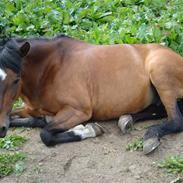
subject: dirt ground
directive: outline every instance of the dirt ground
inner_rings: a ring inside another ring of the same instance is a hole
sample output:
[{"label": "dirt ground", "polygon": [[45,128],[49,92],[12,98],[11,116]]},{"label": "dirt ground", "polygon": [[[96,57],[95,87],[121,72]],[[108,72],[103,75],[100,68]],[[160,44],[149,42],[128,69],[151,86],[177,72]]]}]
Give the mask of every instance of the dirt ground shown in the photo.
[{"label": "dirt ground", "polygon": [[51,148],[46,147],[41,141],[39,135],[40,129],[32,129],[28,130],[22,129],[13,129],[8,133],[14,133],[24,135],[29,139],[22,148],[22,150],[28,153],[28,159],[26,163],[27,167],[25,171],[21,176],[11,175],[0,180],[1,183],[171,183],[175,178],[175,176],[167,174],[164,170],[157,168],[157,163],[159,162],[168,156],[173,155],[181,155],[183,151],[183,133],[164,137],[161,141],[162,143],[160,147],[155,152],[148,156],[144,156],[142,152],[130,152],[126,151],[126,145],[134,140],[143,136],[146,127],[153,123],[151,121],[140,123],[135,125],[136,129],[129,134],[125,135],[122,135],[115,120],[110,122],[102,122],[100,124],[106,127],[107,131],[103,136],[85,140],[85,141],[66,144],[62,144]]}]

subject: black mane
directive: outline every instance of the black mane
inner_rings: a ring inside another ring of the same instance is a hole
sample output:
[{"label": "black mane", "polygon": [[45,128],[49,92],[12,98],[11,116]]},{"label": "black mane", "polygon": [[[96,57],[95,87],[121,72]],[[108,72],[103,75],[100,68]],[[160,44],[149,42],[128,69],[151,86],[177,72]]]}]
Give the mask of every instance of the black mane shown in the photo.
[{"label": "black mane", "polygon": [[4,40],[0,41],[0,68],[4,70],[6,68],[8,68],[12,70],[16,73],[19,74],[21,69],[21,59],[22,59],[17,45],[15,40],[13,39],[11,39],[6,41]]},{"label": "black mane", "polygon": [[22,38],[15,38],[17,42],[30,41],[46,41],[55,40],[60,38],[64,38],[73,39],[73,38],[68,36],[64,34],[61,34],[54,37],[49,38],[51,37],[36,37]]}]

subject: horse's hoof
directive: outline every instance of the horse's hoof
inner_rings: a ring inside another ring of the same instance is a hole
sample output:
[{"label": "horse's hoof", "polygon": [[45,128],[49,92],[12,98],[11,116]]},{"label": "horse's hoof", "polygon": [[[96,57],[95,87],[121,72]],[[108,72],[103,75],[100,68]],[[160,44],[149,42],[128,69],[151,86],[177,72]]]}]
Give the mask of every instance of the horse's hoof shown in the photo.
[{"label": "horse's hoof", "polygon": [[143,148],[143,153],[146,155],[154,151],[160,144],[160,139],[159,141],[158,137],[152,137],[154,138],[150,138],[144,141]]},{"label": "horse's hoof", "polygon": [[90,128],[90,127],[95,131],[95,135],[98,136],[102,135],[104,132],[104,130],[102,126],[97,123],[89,123],[85,126],[88,128]]},{"label": "horse's hoof", "polygon": [[131,115],[123,115],[119,118],[118,125],[124,135],[125,134],[129,132],[129,131],[133,126],[133,119]]}]

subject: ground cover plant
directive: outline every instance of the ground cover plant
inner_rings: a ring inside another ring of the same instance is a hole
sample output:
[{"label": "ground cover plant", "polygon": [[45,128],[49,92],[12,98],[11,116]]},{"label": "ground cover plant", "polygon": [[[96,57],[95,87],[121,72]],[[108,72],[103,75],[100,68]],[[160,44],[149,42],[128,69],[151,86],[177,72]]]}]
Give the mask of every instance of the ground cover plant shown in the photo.
[{"label": "ground cover plant", "polygon": [[168,46],[172,48],[179,53],[183,54],[183,8],[181,0],[168,0],[170,1],[162,0],[113,0],[100,0],[102,1],[94,0],[90,1],[84,0],[34,0],[34,2],[30,0],[0,0],[0,37],[9,36],[16,36],[18,35],[22,37],[33,36],[53,36],[62,33],[93,43],[100,44],[127,43],[149,43],[156,42],[158,43],[163,42]]},{"label": "ground cover plant", "polygon": [[14,153],[7,152],[9,153],[4,153],[0,154],[0,178],[8,175],[12,173],[20,174],[24,171],[25,167],[24,165],[24,161],[26,157],[26,154],[22,152],[12,152]]},{"label": "ground cover plant", "polygon": [[180,174],[183,176],[183,156],[171,156],[167,158],[159,164],[159,167],[162,168],[166,169],[169,173]]},{"label": "ground cover plant", "polygon": [[141,138],[137,139],[127,144],[126,149],[128,151],[132,151],[130,152],[137,151],[142,151],[143,149],[143,140],[144,139]]},{"label": "ground cover plant", "polygon": [[17,149],[24,144],[27,140],[25,137],[19,135],[13,134],[12,135],[8,135],[5,137],[0,139],[0,148],[2,149],[11,150],[15,150]]},{"label": "ground cover plant", "polygon": [[20,147],[28,140],[24,137],[19,135],[13,134],[9,135],[8,134],[5,138],[1,138],[0,141],[0,178],[11,174],[14,173],[18,175],[19,175],[24,171],[26,166],[25,165],[26,153],[19,151]]}]

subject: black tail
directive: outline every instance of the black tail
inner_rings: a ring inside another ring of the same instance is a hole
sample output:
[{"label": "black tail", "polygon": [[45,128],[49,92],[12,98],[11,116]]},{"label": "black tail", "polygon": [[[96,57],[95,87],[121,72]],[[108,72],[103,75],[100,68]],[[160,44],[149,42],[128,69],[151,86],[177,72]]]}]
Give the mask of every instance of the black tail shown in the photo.
[{"label": "black tail", "polygon": [[181,120],[183,123],[183,99],[177,99],[176,104],[176,112],[177,118]]}]

